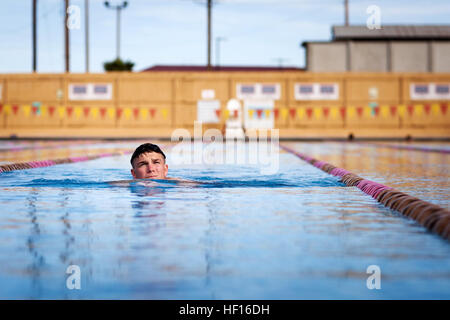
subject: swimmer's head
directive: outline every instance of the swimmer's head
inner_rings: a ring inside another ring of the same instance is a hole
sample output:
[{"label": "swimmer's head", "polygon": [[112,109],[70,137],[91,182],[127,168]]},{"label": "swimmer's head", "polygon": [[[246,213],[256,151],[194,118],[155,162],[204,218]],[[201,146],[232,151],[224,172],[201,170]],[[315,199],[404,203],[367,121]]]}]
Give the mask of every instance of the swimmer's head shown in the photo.
[{"label": "swimmer's head", "polygon": [[166,179],[168,170],[168,167],[165,161],[166,157],[162,151],[156,144],[146,143],[139,146],[134,152],[131,158],[130,162],[132,166],[131,172],[132,176],[136,179],[144,179],[148,178],[153,179]]}]

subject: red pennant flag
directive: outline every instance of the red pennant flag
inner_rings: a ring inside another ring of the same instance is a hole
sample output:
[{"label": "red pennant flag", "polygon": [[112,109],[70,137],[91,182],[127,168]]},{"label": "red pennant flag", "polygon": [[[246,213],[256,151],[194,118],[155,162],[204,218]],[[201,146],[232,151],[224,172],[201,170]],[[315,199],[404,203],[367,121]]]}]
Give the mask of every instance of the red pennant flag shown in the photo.
[{"label": "red pennant flag", "polygon": [[136,118],[138,118],[139,114],[139,108],[134,108],[133,111],[135,119]]},{"label": "red pennant flag", "polygon": [[412,105],[408,105],[407,108],[409,115],[412,116],[414,111],[414,106]]},{"label": "red pennant flag", "polygon": [[375,115],[376,116],[378,116],[380,108],[381,107],[377,106],[373,108]]},{"label": "red pennant flag", "polygon": [[446,103],[442,103],[440,106],[441,110],[441,112],[445,115],[447,111],[448,105]]},{"label": "red pennant flag", "polygon": [[313,108],[307,108],[306,111],[308,118],[310,119],[312,115],[313,110],[311,109]]},{"label": "red pennant flag", "polygon": [[70,118],[73,110],[73,107],[69,106],[67,108],[67,113]]},{"label": "red pennant flag", "polygon": [[150,110],[151,117],[154,118],[154,117],[156,110],[152,108]]},{"label": "red pennant flag", "polygon": [[263,110],[261,109],[257,109],[257,112],[256,110],[258,118],[261,118]]},{"label": "red pennant flag", "polygon": [[274,109],[274,115],[275,119],[277,119],[279,115],[279,109],[277,108],[278,109]]},{"label": "red pennant flag", "polygon": [[220,118],[221,110],[220,109],[216,109],[215,112],[218,118]]},{"label": "red pennant flag", "polygon": [[37,114],[38,108],[37,106],[32,106],[32,114],[35,115]]},{"label": "red pennant flag", "polygon": [[234,117],[237,118],[238,116],[238,110],[236,110],[238,109],[234,110]]},{"label": "red pennant flag", "polygon": [[102,118],[104,118],[106,113],[106,109],[107,108],[104,107],[100,108],[100,113]]},{"label": "red pennant flag", "polygon": [[359,117],[361,117],[363,112],[363,107],[357,107],[357,112]]},{"label": "red pennant flag", "polygon": [[88,107],[84,107],[83,112],[84,110],[84,116],[87,117],[88,117],[90,110],[90,108]]},{"label": "red pennant flag", "polygon": [[3,108],[3,104],[0,103],[0,114],[2,112]]},{"label": "red pennant flag", "polygon": [[49,106],[49,113],[51,117],[53,116],[55,109],[55,107],[53,106]]},{"label": "red pennant flag", "polygon": [[324,107],[323,110],[325,117],[326,119],[328,116],[329,112],[329,108],[328,107]]},{"label": "red pennant flag", "polygon": [[289,111],[291,118],[295,118],[296,110],[293,108],[292,107]]},{"label": "red pennant flag", "polygon": [[429,104],[425,104],[424,108],[427,115],[429,115],[429,114],[431,110],[431,105]]},{"label": "red pennant flag", "polygon": [[16,115],[18,111],[19,107],[18,105],[13,105],[12,107],[14,115]]},{"label": "red pennant flag", "polygon": [[120,119],[122,112],[123,111],[122,108],[118,108],[117,111],[117,118]]},{"label": "red pennant flag", "polygon": [[344,119],[346,115],[346,108],[345,107],[341,107],[340,109],[341,117]]},{"label": "red pennant flag", "polygon": [[397,107],[395,106],[390,106],[390,110],[391,116],[395,116],[397,111]]}]

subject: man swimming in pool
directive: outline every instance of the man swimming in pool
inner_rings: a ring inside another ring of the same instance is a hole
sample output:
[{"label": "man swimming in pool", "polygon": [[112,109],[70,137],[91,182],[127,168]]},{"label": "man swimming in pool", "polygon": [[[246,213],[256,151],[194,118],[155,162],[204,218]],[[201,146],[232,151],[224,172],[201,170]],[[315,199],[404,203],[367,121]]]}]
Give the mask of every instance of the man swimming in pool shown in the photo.
[{"label": "man swimming in pool", "polygon": [[131,173],[134,179],[167,179],[168,167],[166,163],[166,156],[158,146],[150,143],[146,143],[139,146],[134,152],[132,156],[130,161],[132,166]]},{"label": "man swimming in pool", "polygon": [[149,143],[146,143],[139,146],[132,155],[130,162],[132,167],[131,172],[134,180],[110,181],[107,183],[120,186],[127,186],[137,180],[139,185],[152,186],[156,186],[163,182],[162,181],[158,182],[152,180],[170,180],[178,184],[178,183],[193,185],[198,185],[199,182],[183,179],[167,177],[168,171],[168,166],[166,163],[166,157],[162,150],[157,145]]}]

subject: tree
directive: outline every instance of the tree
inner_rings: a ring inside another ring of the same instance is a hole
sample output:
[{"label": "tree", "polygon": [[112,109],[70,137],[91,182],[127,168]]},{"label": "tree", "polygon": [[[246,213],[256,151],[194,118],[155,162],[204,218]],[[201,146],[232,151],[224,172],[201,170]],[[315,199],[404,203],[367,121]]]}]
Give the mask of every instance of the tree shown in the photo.
[{"label": "tree", "polygon": [[110,62],[106,62],[104,63],[104,67],[105,71],[132,71],[132,69],[135,63],[134,63],[130,61],[123,61],[119,58],[116,58],[116,59]]}]

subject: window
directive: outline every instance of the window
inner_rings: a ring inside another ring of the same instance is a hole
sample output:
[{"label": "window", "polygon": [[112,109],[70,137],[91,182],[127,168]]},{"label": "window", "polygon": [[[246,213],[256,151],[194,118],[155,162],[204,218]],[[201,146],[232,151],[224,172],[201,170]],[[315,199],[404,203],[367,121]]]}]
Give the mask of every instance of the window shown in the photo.
[{"label": "window", "polygon": [[301,85],[299,88],[299,92],[302,94],[309,94],[313,93],[313,86],[311,85]]},{"label": "window", "polygon": [[436,93],[439,94],[449,94],[450,90],[449,85],[447,85],[437,84],[435,90]]},{"label": "window", "polygon": [[86,94],[87,90],[87,87],[85,86],[74,86],[73,89],[73,93],[76,94]]},{"label": "window", "polygon": [[415,85],[414,92],[417,94],[427,94],[428,92],[428,85]]},{"label": "window", "polygon": [[253,94],[255,90],[254,87],[255,86],[244,85],[242,86],[241,87],[241,93],[246,94]]},{"label": "window", "polygon": [[107,92],[107,86],[103,85],[95,85],[94,89],[94,93],[97,94],[106,94]]},{"label": "window", "polygon": [[334,87],[330,85],[321,85],[320,90],[321,93],[326,94],[333,94],[334,92]]},{"label": "window", "polygon": [[262,93],[265,94],[272,94],[276,93],[276,89],[275,86],[271,85],[264,85],[262,88]]}]

